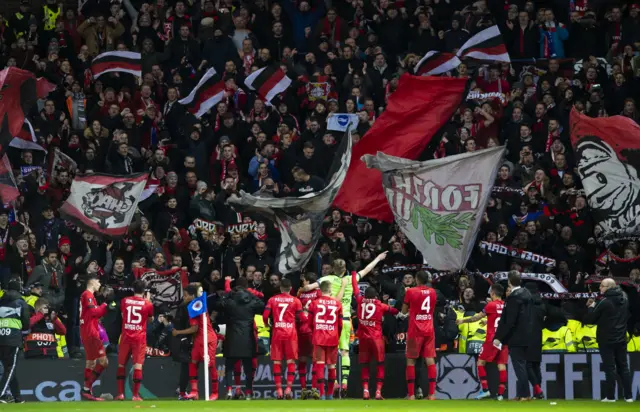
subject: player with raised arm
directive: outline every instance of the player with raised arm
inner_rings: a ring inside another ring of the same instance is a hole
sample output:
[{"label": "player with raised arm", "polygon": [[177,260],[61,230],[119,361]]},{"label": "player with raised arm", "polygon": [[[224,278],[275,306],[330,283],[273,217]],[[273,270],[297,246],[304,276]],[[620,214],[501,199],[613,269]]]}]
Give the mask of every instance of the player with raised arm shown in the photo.
[{"label": "player with raised arm", "polygon": [[107,304],[104,303],[98,306],[95,295],[100,289],[101,285],[99,277],[94,274],[87,275],[87,286],[80,298],[80,332],[81,340],[85,349],[85,356],[86,360],[84,374],[84,383],[81,394],[84,399],[92,401],[103,401],[103,399],[94,396],[92,392],[92,387],[94,383],[108,366],[108,362],[104,346],[99,333],[98,327],[99,319],[107,313]]},{"label": "player with raised arm", "polygon": [[[338,299],[331,297],[331,293],[332,283],[328,280],[320,283],[320,290],[323,295],[310,303],[308,310],[312,325],[312,342],[314,346],[313,367],[315,372],[316,382],[316,388],[320,395],[320,399],[325,399],[325,387],[324,383],[325,369],[325,364],[328,369],[328,394],[327,399],[333,399],[333,390],[337,376],[336,368],[339,338],[342,331],[343,322],[339,319],[343,309],[341,303]],[[343,278],[344,282],[339,292],[343,294],[348,278]]]},{"label": "player with raised arm", "polygon": [[144,281],[140,280],[136,280],[133,284],[134,296],[126,297],[121,300],[122,324],[122,330],[118,355],[117,384],[118,394],[114,400],[125,400],[124,396],[126,372],[125,367],[131,356],[134,370],[133,375],[133,388],[132,401],[142,401],[139,392],[142,380],[142,369],[146,355],[147,341],[147,323],[153,318],[154,312],[154,308],[149,299],[148,293],[145,293],[146,285]]},{"label": "player with raised arm", "polygon": [[[265,325],[271,325],[271,343],[270,347],[271,355],[274,365],[274,377],[276,388],[276,395],[278,399],[285,398],[289,400],[293,398],[292,386],[295,378],[295,363],[298,358],[298,340],[296,323],[300,323],[302,315],[302,305],[299,299],[290,294],[292,286],[290,279],[284,278],[279,285],[281,293],[270,298],[263,312],[263,320]],[[282,360],[286,361],[287,369],[286,389],[283,396],[282,385]]]},{"label": "player with raised arm", "polygon": [[[311,368],[312,378],[312,389],[310,392],[307,388],[306,378],[307,372],[307,365],[312,362],[313,352],[311,321],[309,318],[304,318],[299,325],[298,330],[298,372],[301,388],[301,399],[304,400],[310,397],[319,398],[319,392],[316,391],[315,374],[313,367]],[[311,302],[321,296],[320,289],[315,289],[305,292],[303,290],[305,286],[316,282],[317,278],[316,274],[308,272],[301,275],[301,283],[302,287],[298,290],[298,297],[304,309],[308,309]]]},{"label": "player with raised arm", "polygon": [[[347,276],[347,284],[342,295],[338,296],[343,283],[343,279],[347,274],[347,270],[345,261],[341,259],[336,259],[333,263],[333,275],[324,276],[315,283],[308,285],[302,289],[306,292],[318,288],[320,283],[327,281],[331,282],[331,296],[338,298],[341,302],[343,310],[342,317],[342,332],[340,337],[339,346],[341,357],[342,385],[336,388],[336,398],[341,396],[339,389],[346,397],[347,389],[347,384],[350,371],[350,363],[349,350],[351,331],[351,307],[353,292],[350,279]],[[379,255],[363,269],[356,274],[358,281],[372,271],[378,263],[386,258],[388,252],[384,252]]]},{"label": "player with raised arm", "polygon": [[430,274],[424,270],[416,273],[416,287],[411,288],[406,291],[402,310],[403,317],[408,314],[409,322],[407,333],[406,356],[407,360],[406,373],[409,400],[415,400],[415,366],[417,358],[424,358],[427,366],[428,386],[429,391],[428,399],[435,400],[435,391],[437,372],[435,361],[436,352],[435,347],[434,313],[436,304],[436,290],[427,286],[430,281]]},{"label": "player with raised arm", "polygon": [[483,399],[491,396],[489,391],[486,371],[485,366],[487,362],[493,362],[497,364],[499,375],[499,382],[497,399],[502,402],[507,380],[507,365],[509,358],[507,344],[498,349],[493,343],[495,333],[501,318],[502,313],[504,306],[503,296],[505,291],[503,286],[496,283],[491,286],[490,295],[491,300],[481,312],[469,317],[456,320],[456,324],[476,322],[487,317],[487,333],[477,362],[478,376],[481,382],[482,390],[476,399]]},{"label": "player with raised arm", "polygon": [[382,323],[384,314],[388,312],[394,315],[398,315],[398,310],[382,303],[377,297],[377,291],[372,287],[368,287],[365,291],[364,298],[360,293],[356,272],[352,272],[352,285],[357,304],[356,307],[359,324],[357,331],[357,336],[359,340],[359,362],[361,366],[361,377],[363,388],[363,399],[366,400],[370,399],[369,388],[370,364],[371,360],[375,360],[377,364],[376,375],[377,382],[376,387],[375,400],[383,400],[381,392],[384,380],[385,343],[382,333]]}]

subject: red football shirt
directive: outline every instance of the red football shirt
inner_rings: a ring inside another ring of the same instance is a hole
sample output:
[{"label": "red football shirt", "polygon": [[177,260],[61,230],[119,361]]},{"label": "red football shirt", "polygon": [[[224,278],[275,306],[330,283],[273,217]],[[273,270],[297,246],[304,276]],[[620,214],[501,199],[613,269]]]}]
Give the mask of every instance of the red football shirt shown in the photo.
[{"label": "red football shirt", "polygon": [[339,338],[342,326],[342,305],[337,299],[327,296],[322,296],[311,302],[309,306],[308,310],[312,325],[312,342],[314,345],[327,346],[337,346],[339,342]]},{"label": "red football shirt", "polygon": [[406,291],[404,302],[409,306],[409,325],[407,333],[407,337],[415,337],[434,336],[434,328],[433,321],[436,302],[436,293],[434,289],[426,286],[417,286]]},{"label": "red football shirt", "polygon": [[[320,289],[316,289],[306,292],[301,293],[298,297],[301,303],[302,307],[308,309],[312,301],[322,296]],[[306,321],[302,321],[299,326],[298,330],[298,334],[301,335],[305,334],[306,335],[312,333],[311,324],[311,320],[309,319]]]},{"label": "red football shirt", "polygon": [[142,297],[131,296],[121,299],[122,329],[121,341],[125,340],[129,342],[142,343],[146,343],[147,322],[150,317],[153,317],[154,309],[153,304]]},{"label": "red football shirt", "polygon": [[485,340],[487,342],[492,342],[494,339],[495,333],[499,324],[503,309],[505,303],[501,300],[495,300],[488,303],[482,311],[487,315],[487,332]]},{"label": "red football shirt", "polygon": [[100,338],[98,327],[99,319],[107,313],[107,305],[104,303],[98,307],[94,294],[90,291],[86,289],[82,294],[80,300],[80,331],[82,336],[86,338]]},{"label": "red football shirt", "polygon": [[302,305],[299,299],[287,293],[282,293],[275,296],[271,297],[267,303],[263,316],[266,326],[270,312],[271,316],[271,332],[272,340],[288,340],[297,341],[296,318],[302,311]]},{"label": "red football shirt", "polygon": [[360,295],[356,296],[357,308],[357,316],[359,321],[359,325],[357,331],[357,335],[359,339],[365,339],[374,340],[383,338],[382,331],[382,323],[384,314],[390,311],[391,308],[377,299],[367,299]]},{"label": "red football shirt", "polygon": [[[193,346],[199,345],[202,346],[204,338],[204,330],[202,326],[203,322],[203,317],[206,314],[203,314],[189,320],[191,326],[197,325],[198,329],[195,336]],[[209,344],[213,343],[217,343],[217,336],[211,324],[210,320],[207,315],[207,340]]]}]

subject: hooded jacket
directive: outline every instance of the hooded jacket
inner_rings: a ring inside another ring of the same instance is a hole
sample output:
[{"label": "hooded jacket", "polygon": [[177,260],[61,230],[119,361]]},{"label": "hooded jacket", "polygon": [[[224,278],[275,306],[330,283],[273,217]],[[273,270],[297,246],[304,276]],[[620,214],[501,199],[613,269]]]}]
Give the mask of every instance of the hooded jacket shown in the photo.
[{"label": "hooded jacket", "polygon": [[0,299],[0,332],[0,345],[12,347],[17,347],[22,345],[22,335],[29,331],[30,326],[29,319],[29,306],[22,298],[18,292],[8,289]]},{"label": "hooded jacket", "polygon": [[262,314],[265,306],[264,302],[256,297],[245,289],[237,288],[224,297],[217,305],[217,310],[223,312],[227,327],[223,348],[224,356],[231,358],[249,358],[254,356],[257,352],[256,337],[254,333],[254,317],[258,314]]},{"label": "hooded jacket", "polygon": [[596,338],[599,345],[606,344],[626,343],[627,323],[629,315],[629,302],[627,296],[620,287],[616,286],[605,291],[603,299],[598,302],[594,308],[590,308],[588,312],[583,320],[583,324],[592,324],[597,325],[597,331]]}]

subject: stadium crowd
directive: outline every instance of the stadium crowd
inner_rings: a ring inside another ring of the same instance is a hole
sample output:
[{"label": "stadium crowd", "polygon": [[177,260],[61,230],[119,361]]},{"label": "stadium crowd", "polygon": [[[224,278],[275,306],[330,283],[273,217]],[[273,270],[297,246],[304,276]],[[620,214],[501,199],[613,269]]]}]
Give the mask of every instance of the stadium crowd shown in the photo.
[{"label": "stadium crowd", "polygon": [[[150,357],[172,353],[171,333],[182,286],[199,281],[209,295],[210,307],[233,285],[241,278],[266,301],[280,292],[281,275],[274,264],[280,241],[272,221],[236,211],[226,200],[241,190],[266,196],[303,196],[323,189],[342,132],[327,131],[327,119],[337,113],[357,114],[360,123],[352,135],[355,145],[382,113],[402,74],[409,73],[428,51],[453,52],[475,33],[491,25],[499,26],[512,62],[494,65],[465,62],[447,76],[470,77],[472,94],[431,142],[420,159],[437,158],[504,144],[508,148],[477,241],[497,243],[556,260],[553,267],[475,247],[466,271],[432,280],[438,292],[437,345],[441,351],[477,353],[484,323],[456,325],[455,319],[483,311],[491,281],[478,274],[512,270],[553,274],[571,292],[597,291],[600,277],[612,276],[620,283],[630,299],[629,343],[640,347],[640,244],[634,239],[605,248],[595,240],[594,223],[575,166],[569,134],[569,112],[573,108],[594,118],[620,114],[639,122],[640,42],[640,4],[634,1],[553,0],[543,1],[499,0],[314,0],[246,1],[224,0],[87,0],[76,5],[48,0],[21,0],[19,10],[0,12],[0,66],[26,69],[58,86],[28,116],[40,147],[7,151],[21,196],[0,210],[0,275],[4,285],[19,277],[25,299],[33,308],[31,327],[51,321],[57,334],[55,350],[27,355],[82,358],[79,305],[86,278],[95,276],[114,293],[110,306],[115,309],[120,298],[134,294],[133,283],[141,269],[179,277],[176,287],[151,291],[156,315],[147,335]],[[295,290],[333,272],[336,259],[346,260],[348,270],[361,271],[381,252],[388,251],[386,259],[364,280],[375,288],[381,300],[401,311],[406,289],[415,285],[413,264],[423,264],[422,256],[397,227],[333,209],[326,217],[321,240],[304,273],[315,273],[316,277],[287,276]],[[156,191],[143,202],[127,237],[111,242],[59,218],[58,210],[67,197],[75,173],[103,172],[120,175],[149,171]],[[556,299],[543,300],[549,309],[544,328],[557,339],[545,349],[565,352],[597,350],[590,333],[580,323],[587,311],[586,299]],[[199,120],[176,101],[187,95],[210,66],[225,80],[225,98]],[[277,61],[294,83],[268,105],[244,85],[247,75]],[[94,80],[89,69],[93,56],[115,49],[142,52],[142,78],[123,73],[107,73]],[[388,352],[404,352],[406,322],[389,315],[383,324]],[[107,352],[117,352],[121,325],[120,311],[110,310],[102,320]],[[50,158],[57,148],[77,163],[77,170],[50,170]],[[268,328],[257,317],[260,353],[268,353]],[[529,281],[534,294],[552,292],[544,282]],[[214,319],[218,333],[225,318]],[[111,293],[96,293],[100,301]]]}]

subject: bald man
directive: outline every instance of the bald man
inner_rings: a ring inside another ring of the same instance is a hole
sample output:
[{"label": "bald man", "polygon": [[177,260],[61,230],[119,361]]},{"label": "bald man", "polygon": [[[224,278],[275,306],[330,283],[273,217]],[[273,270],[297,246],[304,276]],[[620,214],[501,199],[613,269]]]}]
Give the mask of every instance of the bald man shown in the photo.
[{"label": "bald man", "polygon": [[596,303],[593,299],[589,299],[587,303],[589,310],[583,321],[584,324],[597,324],[597,333],[596,337],[599,347],[606,379],[604,397],[601,402],[615,402],[616,374],[622,378],[624,397],[626,402],[633,402],[632,381],[629,366],[627,360],[627,347],[626,341],[627,323],[629,315],[629,303],[626,295],[613,279],[607,278],[600,283],[600,292],[604,297]]}]

